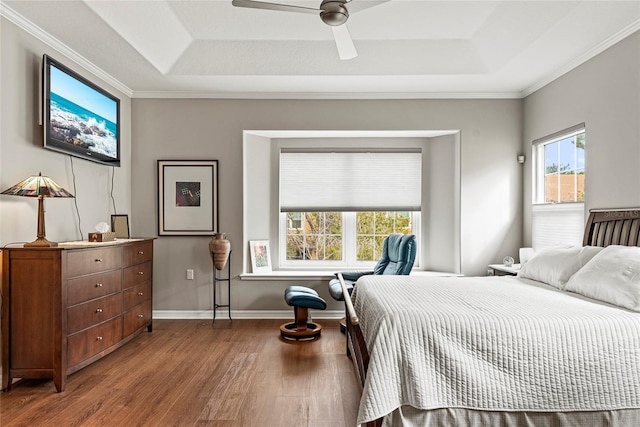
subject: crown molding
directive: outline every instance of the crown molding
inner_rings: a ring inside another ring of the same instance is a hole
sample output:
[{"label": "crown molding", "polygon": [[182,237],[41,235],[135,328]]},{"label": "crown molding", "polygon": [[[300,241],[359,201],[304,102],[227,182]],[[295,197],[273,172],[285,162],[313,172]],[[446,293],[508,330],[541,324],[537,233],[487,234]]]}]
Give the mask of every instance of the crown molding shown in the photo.
[{"label": "crown molding", "polygon": [[157,98],[167,98],[186,99],[190,98],[207,99],[252,99],[307,100],[370,100],[393,99],[517,99],[522,98],[521,92],[488,92],[484,93],[468,92],[371,92],[353,93],[305,92],[214,92],[169,91],[134,91],[132,98],[146,99]]},{"label": "crown molding", "polygon": [[34,37],[57,51],[88,71],[131,98],[133,94],[132,90],[121,82],[98,67],[79,54],[62,42],[40,28],[8,6],[3,2],[0,1],[0,15],[13,23]]},{"label": "crown molding", "polygon": [[627,37],[639,30],[640,30],[640,19],[638,19],[589,50],[574,59],[547,76],[522,91],[519,97],[524,98],[538,90],[586,62]]}]

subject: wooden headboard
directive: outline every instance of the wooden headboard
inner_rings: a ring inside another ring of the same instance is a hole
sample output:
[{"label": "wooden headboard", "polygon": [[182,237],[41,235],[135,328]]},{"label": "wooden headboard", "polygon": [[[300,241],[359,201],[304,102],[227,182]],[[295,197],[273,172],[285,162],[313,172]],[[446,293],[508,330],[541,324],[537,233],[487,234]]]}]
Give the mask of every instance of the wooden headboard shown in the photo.
[{"label": "wooden headboard", "polygon": [[598,209],[592,209],[590,213],[585,229],[583,241],[583,245],[600,246],[616,245],[631,246],[640,246],[640,209],[614,209],[610,210]]}]

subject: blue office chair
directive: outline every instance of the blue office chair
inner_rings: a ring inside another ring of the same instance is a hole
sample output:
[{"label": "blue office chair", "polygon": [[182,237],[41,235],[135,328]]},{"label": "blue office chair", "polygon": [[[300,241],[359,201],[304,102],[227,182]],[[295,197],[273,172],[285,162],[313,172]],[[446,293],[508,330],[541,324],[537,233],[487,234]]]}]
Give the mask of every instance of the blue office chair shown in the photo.
[{"label": "blue office chair", "polygon": [[[409,275],[415,260],[416,252],[416,240],[415,235],[409,235],[394,233],[386,237],[383,244],[382,256],[372,271],[358,271],[342,272],[348,292],[351,294],[356,281],[361,277],[365,275]],[[336,272],[336,277],[329,282],[329,292],[334,299],[340,301],[344,301],[344,298],[341,285]],[[341,328],[344,332],[344,318],[341,322]]]}]

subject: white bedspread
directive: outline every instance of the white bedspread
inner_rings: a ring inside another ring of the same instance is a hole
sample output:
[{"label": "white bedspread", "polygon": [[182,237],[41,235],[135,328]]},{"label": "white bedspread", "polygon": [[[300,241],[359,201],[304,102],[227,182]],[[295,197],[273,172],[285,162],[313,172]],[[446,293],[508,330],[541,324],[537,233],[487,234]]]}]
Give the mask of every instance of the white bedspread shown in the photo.
[{"label": "white bedspread", "polygon": [[362,423],[382,417],[402,405],[409,405],[421,409],[452,407],[487,410],[532,411],[568,411],[640,408],[640,314],[593,301],[514,277],[465,277],[365,276],[359,280],[353,294],[354,304],[370,355],[368,372],[359,409],[358,422]]}]

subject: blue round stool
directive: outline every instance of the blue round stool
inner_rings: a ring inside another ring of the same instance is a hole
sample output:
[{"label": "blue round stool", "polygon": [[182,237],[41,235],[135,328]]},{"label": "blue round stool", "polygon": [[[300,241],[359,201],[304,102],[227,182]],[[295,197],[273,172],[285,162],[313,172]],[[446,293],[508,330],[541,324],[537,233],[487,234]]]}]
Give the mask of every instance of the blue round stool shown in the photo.
[{"label": "blue round stool", "polygon": [[284,297],[288,305],[294,307],[295,322],[291,323],[286,323],[280,326],[280,333],[283,338],[291,340],[312,340],[318,338],[321,333],[321,325],[316,323],[308,322],[308,309],[326,310],[326,303],[318,294],[314,289],[301,286],[290,286],[285,291]]}]

